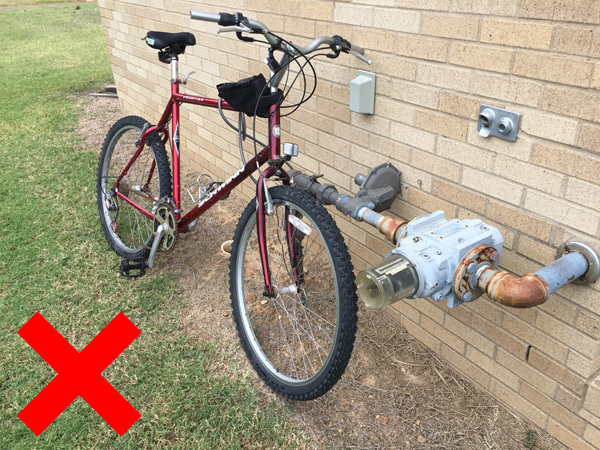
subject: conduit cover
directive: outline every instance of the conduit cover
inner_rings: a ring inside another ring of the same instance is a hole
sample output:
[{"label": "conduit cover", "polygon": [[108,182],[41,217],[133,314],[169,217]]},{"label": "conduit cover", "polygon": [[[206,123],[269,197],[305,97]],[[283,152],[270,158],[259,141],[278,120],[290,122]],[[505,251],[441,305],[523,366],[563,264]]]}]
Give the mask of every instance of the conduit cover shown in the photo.
[{"label": "conduit cover", "polygon": [[358,72],[359,76],[350,82],[350,110],[358,113],[367,114],[374,114],[375,86],[375,74],[367,71],[359,70]]}]

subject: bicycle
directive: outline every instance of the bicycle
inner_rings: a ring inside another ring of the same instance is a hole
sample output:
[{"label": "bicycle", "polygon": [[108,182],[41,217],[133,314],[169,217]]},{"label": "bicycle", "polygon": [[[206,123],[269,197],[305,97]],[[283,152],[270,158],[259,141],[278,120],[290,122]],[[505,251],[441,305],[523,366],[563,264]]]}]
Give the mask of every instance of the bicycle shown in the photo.
[{"label": "bicycle", "polygon": [[[214,14],[191,11],[191,19],[218,23],[220,32],[235,32],[239,39],[249,42],[256,40],[251,35],[262,35],[269,46],[269,56],[266,61],[272,73],[268,82],[261,76],[219,86],[219,100],[180,93],[179,89],[193,72],[179,80],[178,56],[197,41],[191,33],[148,32],[145,43],[159,51],[159,61],[171,65],[171,97],[156,126],[137,116],[125,117],[114,124],[106,136],[99,160],[97,186],[97,198],[102,229],[111,247],[123,260],[120,269],[124,276],[135,277],[144,275],[146,269],[153,266],[157,252],[171,252],[177,241],[177,234],[191,231],[200,216],[250,176],[256,182],[256,199],[251,200],[241,216],[234,234],[230,260],[230,290],[234,319],[245,352],[260,377],[278,394],[297,400],[315,399],[328,391],[342,375],[351,356],[357,325],[357,302],[355,278],[347,247],[337,225],[324,207],[325,196],[337,191],[332,185],[323,185],[291,168],[290,159],[298,154],[298,145],[285,143],[281,154],[280,129],[281,108],[289,107],[294,111],[309,98],[305,80],[302,98],[297,104],[285,106],[283,102],[300,75],[305,79],[304,67],[312,68],[311,59],[320,54],[335,59],[342,53],[352,54],[364,61],[363,49],[338,36],[318,38],[305,47],[299,47],[269,31],[262,23],[248,19],[241,14]],[[195,206],[183,215],[180,181],[179,110],[181,104],[191,104],[217,109],[228,125],[238,132],[243,167],[222,183],[203,174],[198,180],[198,199],[192,196]],[[395,192],[380,199],[383,184],[362,179],[363,195],[378,189],[377,195],[349,197],[337,203],[354,206],[345,213],[355,212],[358,199],[372,208],[389,206],[399,191],[399,174],[393,173],[398,185]],[[254,134],[247,135],[244,113],[254,119],[261,117],[268,121],[268,142],[264,146]],[[255,156],[245,161],[242,142],[245,138],[252,140]],[[223,111],[239,111],[237,127],[226,118]],[[298,66],[298,73],[288,88],[289,68],[293,62]],[[373,180],[390,171],[389,164],[384,168],[366,178]],[[171,148],[172,172],[165,146],[168,141]],[[305,188],[293,187],[295,177]],[[286,73],[288,77],[282,90],[281,84]],[[251,176],[257,170],[259,174],[257,181]],[[275,52],[282,53],[278,61],[274,56]],[[268,187],[267,180],[278,185]]]}]

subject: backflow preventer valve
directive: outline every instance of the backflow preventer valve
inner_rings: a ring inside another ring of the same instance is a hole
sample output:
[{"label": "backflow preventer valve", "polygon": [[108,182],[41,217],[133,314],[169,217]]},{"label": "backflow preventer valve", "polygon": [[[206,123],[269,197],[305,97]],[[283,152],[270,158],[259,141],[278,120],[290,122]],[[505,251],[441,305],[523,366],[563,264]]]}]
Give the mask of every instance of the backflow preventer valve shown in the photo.
[{"label": "backflow preventer valve", "polygon": [[598,253],[588,245],[580,242],[568,242],[562,245],[555,261],[534,273],[518,277],[499,269],[503,240],[498,230],[478,220],[445,220],[443,211],[438,211],[406,223],[393,235],[397,237],[397,245],[383,261],[359,273],[357,277],[358,294],[369,308],[380,309],[402,299],[430,297],[437,301],[445,299],[448,307],[453,308],[465,302],[471,301],[486,293],[490,299],[504,305],[519,308],[532,307],[543,303],[557,290],[569,283],[584,284],[595,282],[600,275],[600,259]]},{"label": "backflow preventer valve", "polygon": [[449,307],[453,308],[464,302],[473,300],[484,292],[475,289],[467,290],[456,296],[453,286],[455,275],[463,260],[474,247],[484,246],[493,250],[472,260],[469,270],[474,271],[485,264],[497,269],[504,241],[498,230],[483,223],[479,220],[446,220],[443,211],[438,211],[407,223],[400,232],[400,238],[396,248],[389,253],[387,258],[374,266],[359,273],[357,280],[357,286],[361,297],[368,307],[380,309],[404,298],[416,298],[431,297],[437,301],[445,299]]},{"label": "backflow preventer valve", "polygon": [[360,188],[355,196],[339,193],[334,185],[328,184],[321,185],[317,180],[318,176],[308,176],[296,170],[287,171],[293,184],[311,194],[324,205],[333,205],[344,214],[358,221],[373,225],[396,246],[382,261],[357,275],[358,294],[369,308],[380,309],[402,299],[430,297],[437,301],[445,299],[449,308],[477,299],[484,293],[492,300],[508,306],[520,308],[535,306],[545,302],[552,293],[569,283],[583,284],[595,282],[600,277],[600,257],[594,249],[582,242],[567,242],[560,248],[555,261],[536,272],[519,277],[498,269],[503,246],[503,238],[497,229],[478,220],[446,220],[443,210],[413,219],[409,222],[379,214],[390,206],[400,191],[400,173],[390,162],[371,169],[367,175],[356,175],[355,182]]}]

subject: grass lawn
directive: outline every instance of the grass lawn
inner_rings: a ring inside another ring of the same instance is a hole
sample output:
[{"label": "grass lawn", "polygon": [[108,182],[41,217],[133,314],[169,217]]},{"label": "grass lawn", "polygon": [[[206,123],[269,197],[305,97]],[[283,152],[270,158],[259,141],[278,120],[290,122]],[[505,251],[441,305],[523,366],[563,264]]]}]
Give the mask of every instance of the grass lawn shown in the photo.
[{"label": "grass lawn", "polygon": [[9,6],[33,5],[53,3],[58,3],[77,2],[86,1],[84,0],[0,0],[0,7]]},{"label": "grass lawn", "polygon": [[[259,407],[245,371],[228,363],[229,357],[209,342],[200,344],[181,330],[178,314],[184,304],[174,277],[154,274],[132,282],[116,276],[119,261],[104,240],[98,220],[95,198],[96,152],[75,151],[77,119],[76,93],[108,84],[112,77],[96,3],[89,3],[77,10],[71,5],[0,12],[0,42],[11,43],[0,47],[0,162],[0,437],[0,449],[61,448],[197,448],[290,447],[299,442],[302,434],[285,424],[286,412],[274,407]],[[121,310],[143,333],[103,374],[143,416],[121,438],[79,397],[37,438],[16,416],[56,374],[17,334],[18,330],[37,310],[80,351]],[[225,373],[219,368],[225,361],[228,366]]]}]

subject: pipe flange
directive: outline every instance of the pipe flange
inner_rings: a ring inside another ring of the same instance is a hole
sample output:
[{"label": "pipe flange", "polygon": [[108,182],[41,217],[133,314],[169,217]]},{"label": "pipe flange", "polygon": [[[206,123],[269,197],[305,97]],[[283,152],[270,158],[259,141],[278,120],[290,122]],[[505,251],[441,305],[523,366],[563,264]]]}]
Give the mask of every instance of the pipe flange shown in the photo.
[{"label": "pipe flange", "polygon": [[579,252],[588,260],[588,268],[587,272],[577,279],[572,282],[575,284],[587,284],[595,282],[600,277],[600,258],[597,252],[590,246],[581,242],[573,241],[562,244],[557,253],[556,259],[557,259],[570,252]]},{"label": "pipe flange", "polygon": [[457,268],[453,280],[453,290],[457,298],[465,302],[468,302],[481,296],[484,292],[477,287],[478,270],[485,266],[495,269],[499,268],[500,252],[496,248],[486,245],[479,245],[470,250],[463,258]]}]

